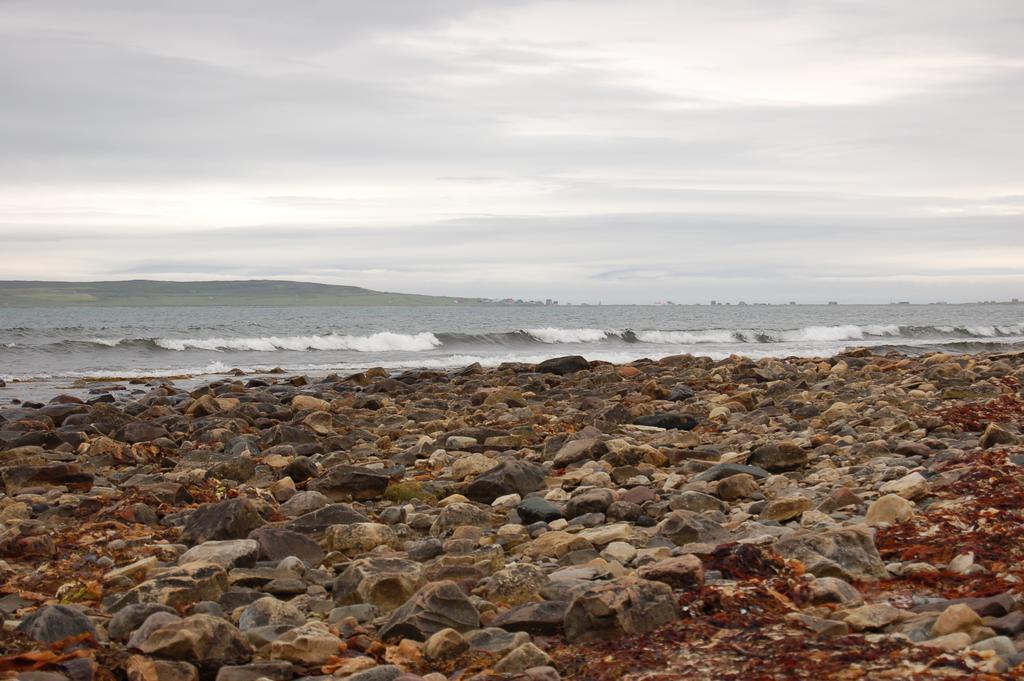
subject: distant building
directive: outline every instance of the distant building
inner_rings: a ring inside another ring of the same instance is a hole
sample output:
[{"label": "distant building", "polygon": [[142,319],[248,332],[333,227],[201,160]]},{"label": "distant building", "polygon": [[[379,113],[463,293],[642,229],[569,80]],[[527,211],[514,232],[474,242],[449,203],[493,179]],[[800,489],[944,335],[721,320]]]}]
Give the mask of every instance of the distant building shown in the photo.
[{"label": "distant building", "polygon": [[828,305],[838,305],[838,302],[836,301],[830,301],[829,300]]},{"label": "distant building", "polygon": [[794,301],[789,301],[788,305],[794,306],[797,303]]}]

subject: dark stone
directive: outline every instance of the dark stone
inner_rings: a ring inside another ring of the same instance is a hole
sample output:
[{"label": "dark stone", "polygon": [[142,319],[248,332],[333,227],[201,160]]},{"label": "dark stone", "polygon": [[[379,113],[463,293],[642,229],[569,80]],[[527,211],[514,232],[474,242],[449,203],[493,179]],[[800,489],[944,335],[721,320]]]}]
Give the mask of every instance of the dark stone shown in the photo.
[{"label": "dark stone", "polygon": [[574,496],[567,501],[565,516],[570,519],[592,513],[604,514],[614,500],[614,494],[609,489],[595,488]]},{"label": "dark stone", "polygon": [[125,425],[116,435],[116,439],[132,444],[143,442],[150,442],[159,438],[169,437],[168,431],[164,428],[151,422],[143,421],[135,421]]},{"label": "dark stone", "polygon": [[392,613],[379,631],[380,639],[410,638],[419,641],[424,641],[438,631],[450,627],[462,632],[479,628],[479,613],[459,587],[453,581],[441,581],[428,584],[415,593],[406,603]]},{"label": "dark stone", "polygon": [[633,420],[634,425],[648,426],[676,430],[691,430],[699,425],[698,419],[688,414],[673,412],[669,412],[646,416],[642,416]]},{"label": "dark stone", "polygon": [[527,497],[520,502],[516,510],[521,520],[522,524],[527,525],[537,522],[550,522],[562,517],[561,511],[552,503],[540,497]]},{"label": "dark stone", "polygon": [[560,635],[563,629],[565,614],[570,604],[566,601],[542,601],[526,603],[515,607],[501,614],[491,622],[490,626],[499,628],[509,631],[524,631],[534,635]]},{"label": "dark stone", "polygon": [[508,494],[517,493],[524,496],[543,487],[546,471],[543,467],[533,463],[517,459],[505,459],[495,466],[481,474],[468,485],[466,496],[478,502],[490,504],[497,498]]},{"label": "dark stone", "polygon": [[583,356],[566,356],[554,358],[544,361],[536,365],[536,371],[540,373],[547,373],[559,375],[566,375],[589,369],[591,365]]},{"label": "dark stone", "polygon": [[369,500],[378,499],[382,497],[390,481],[390,476],[381,472],[363,467],[344,464],[339,464],[330,468],[319,478],[313,481],[308,485],[308,489],[318,491],[334,501]]},{"label": "dark stone", "polygon": [[748,464],[760,467],[770,472],[777,473],[796,470],[806,465],[809,459],[808,453],[796,444],[788,441],[774,443],[769,443],[756,448],[748,459]]},{"label": "dark stone", "polygon": [[293,665],[286,661],[260,661],[244,665],[234,665],[222,666],[218,671],[215,681],[258,681],[263,678],[272,681],[290,681],[295,675]]},{"label": "dark stone", "polygon": [[189,545],[193,545],[212,540],[242,539],[247,537],[250,532],[265,524],[252,501],[246,498],[235,498],[212,504],[205,504],[196,509],[188,518],[181,536],[181,541]]},{"label": "dark stone", "polygon": [[368,517],[356,510],[349,504],[332,504],[303,515],[286,524],[285,528],[302,534],[311,535],[323,534],[332,525],[369,522]]},{"label": "dark stone", "polygon": [[693,477],[693,481],[702,482],[712,482],[720,480],[727,477],[741,473],[748,473],[756,479],[767,478],[771,474],[762,468],[748,465],[728,463],[719,463],[712,466]]},{"label": "dark stone", "polygon": [[247,537],[258,542],[260,547],[259,560],[272,561],[276,562],[290,556],[298,557],[310,566],[317,567],[323,561],[324,553],[318,542],[300,533],[280,527],[268,527],[264,526],[252,531]]},{"label": "dark stone", "polygon": [[19,465],[6,468],[0,474],[2,478],[7,494],[13,496],[19,493],[22,489],[38,487],[66,486],[70,491],[81,492],[86,492],[90,490],[93,484],[94,477],[92,473],[82,471],[78,464],[57,463],[46,465]]},{"label": "dark stone", "polygon": [[16,630],[40,643],[55,643],[70,637],[76,637],[86,633],[96,641],[97,632],[91,620],[85,615],[76,609],[62,605],[48,605],[40,608],[23,620]]},{"label": "dark stone", "polygon": [[140,603],[125,607],[114,614],[107,626],[108,635],[112,640],[126,641],[130,636],[149,616],[158,612],[163,612],[177,615],[176,611],[168,606],[157,603]]}]

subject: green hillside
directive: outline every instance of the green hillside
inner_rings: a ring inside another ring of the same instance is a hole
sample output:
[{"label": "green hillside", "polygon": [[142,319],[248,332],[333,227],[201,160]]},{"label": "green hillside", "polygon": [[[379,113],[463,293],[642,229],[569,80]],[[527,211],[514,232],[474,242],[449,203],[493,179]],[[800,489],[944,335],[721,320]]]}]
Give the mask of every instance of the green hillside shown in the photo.
[{"label": "green hillside", "polygon": [[178,282],[143,280],[84,282],[0,281],[0,307],[77,307],[216,306],[441,306],[461,304],[480,304],[482,300],[436,296],[382,292],[357,287],[300,282],[267,280]]}]

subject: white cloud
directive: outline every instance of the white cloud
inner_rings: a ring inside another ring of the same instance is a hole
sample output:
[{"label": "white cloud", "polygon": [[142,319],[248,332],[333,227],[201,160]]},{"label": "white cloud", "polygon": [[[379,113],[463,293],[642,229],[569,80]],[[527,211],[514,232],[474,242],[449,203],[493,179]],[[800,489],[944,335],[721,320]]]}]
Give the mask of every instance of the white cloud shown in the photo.
[{"label": "white cloud", "polygon": [[378,3],[184,0],[163,6],[119,0],[89,2],[4,2],[0,27],[0,149],[0,230],[8,278],[281,276],[434,293],[632,300],[764,297],[783,301],[808,288],[848,299],[1020,295],[1011,268],[1024,247],[1024,140],[1018,130],[1024,107],[1024,8],[1018,2],[838,2],[736,3],[583,1]]}]

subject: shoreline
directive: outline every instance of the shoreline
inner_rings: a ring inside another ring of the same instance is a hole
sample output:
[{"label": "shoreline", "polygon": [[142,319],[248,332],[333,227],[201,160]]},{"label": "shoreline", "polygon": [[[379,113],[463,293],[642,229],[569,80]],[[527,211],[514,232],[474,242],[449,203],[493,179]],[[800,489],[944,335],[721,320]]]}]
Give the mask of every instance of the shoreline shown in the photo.
[{"label": "shoreline", "polygon": [[[0,569],[4,651],[38,650],[54,632],[95,643],[74,653],[106,669],[141,670],[173,664],[206,680],[231,665],[241,677],[274,667],[276,678],[431,678],[458,672],[527,680],[639,678],[644,673],[713,678],[749,675],[785,676],[796,665],[808,674],[878,676],[913,669],[920,679],[966,672],[1004,674],[1024,661],[1024,473],[1024,353],[876,355],[863,348],[824,358],[709,358],[687,355],[615,365],[567,355],[538,364],[389,371],[378,367],[349,375],[301,376],[288,373],[178,379],[96,394],[91,406],[72,396],[53,399],[39,409],[0,404]],[[63,674],[68,658],[45,667]]]}]

